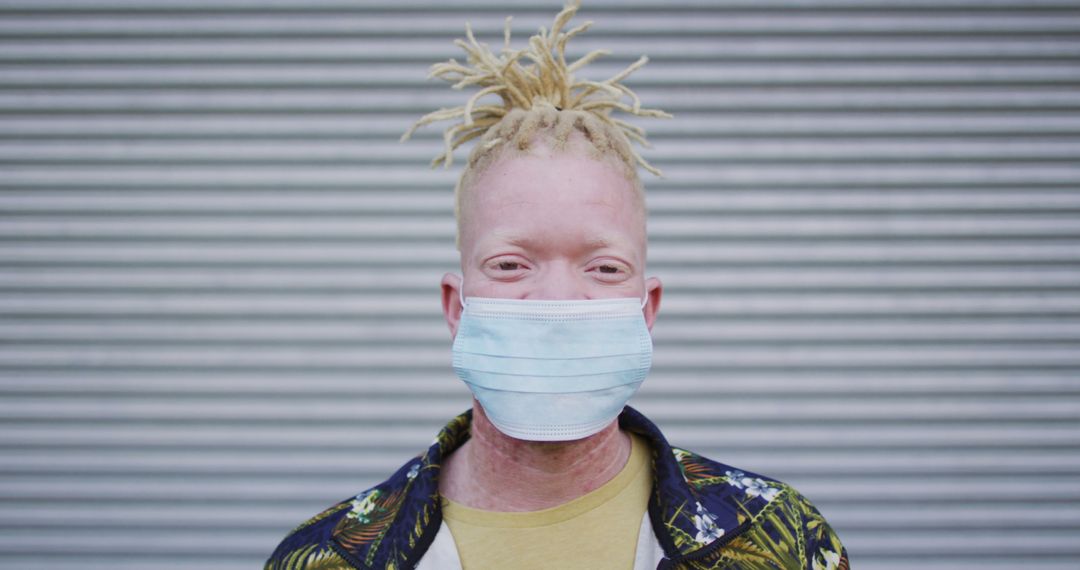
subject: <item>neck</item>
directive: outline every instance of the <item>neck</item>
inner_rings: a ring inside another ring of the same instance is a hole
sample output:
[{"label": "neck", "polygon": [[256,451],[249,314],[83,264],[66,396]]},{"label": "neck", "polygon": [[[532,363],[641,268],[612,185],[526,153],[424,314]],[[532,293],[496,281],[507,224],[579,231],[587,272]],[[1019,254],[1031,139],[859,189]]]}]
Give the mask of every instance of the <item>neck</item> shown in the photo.
[{"label": "neck", "polygon": [[629,435],[619,430],[616,421],[598,433],[580,440],[561,442],[534,442],[512,438],[499,431],[485,415],[481,406],[474,399],[471,438],[444,461],[439,487],[442,495],[456,502],[475,509],[510,512],[532,511],[558,506],[591,492],[613,478],[628,461],[631,445]]}]

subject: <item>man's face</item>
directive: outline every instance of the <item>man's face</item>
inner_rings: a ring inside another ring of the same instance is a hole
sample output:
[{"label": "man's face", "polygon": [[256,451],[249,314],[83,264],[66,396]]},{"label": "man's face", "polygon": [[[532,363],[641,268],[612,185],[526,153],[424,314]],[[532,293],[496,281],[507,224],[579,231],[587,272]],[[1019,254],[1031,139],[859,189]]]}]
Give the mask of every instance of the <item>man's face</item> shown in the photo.
[{"label": "man's face", "polygon": [[[661,287],[658,279],[644,277],[646,246],[644,207],[630,183],[613,165],[589,158],[585,152],[573,149],[553,153],[547,145],[536,143],[527,155],[503,159],[491,165],[472,185],[461,213],[465,220],[460,238],[464,296],[524,299],[594,299],[622,297],[650,298],[645,310],[647,324],[651,327],[660,299]],[[443,277],[443,306],[451,333],[455,335],[461,308],[457,292],[463,285],[455,274]]]}]

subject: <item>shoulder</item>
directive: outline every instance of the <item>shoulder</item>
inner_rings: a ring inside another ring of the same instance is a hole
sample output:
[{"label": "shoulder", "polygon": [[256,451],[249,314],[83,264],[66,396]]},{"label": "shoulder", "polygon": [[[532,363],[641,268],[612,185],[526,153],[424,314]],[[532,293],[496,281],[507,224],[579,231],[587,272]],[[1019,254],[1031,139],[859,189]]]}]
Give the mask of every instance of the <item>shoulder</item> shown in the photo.
[{"label": "shoulder", "polygon": [[[699,533],[718,535],[722,547],[715,550],[710,563],[701,568],[759,567],[816,570],[838,570],[848,568],[846,552],[837,535],[816,506],[804,495],[790,485],[770,477],[732,467],[680,448],[672,447],[672,451],[684,480],[698,500],[691,515]],[[730,520],[726,525],[733,528],[710,528],[711,523]]]},{"label": "shoulder", "polygon": [[356,497],[351,497],[328,508],[303,522],[288,533],[275,549],[264,565],[264,570],[300,570],[309,568],[344,569],[353,568],[333,549],[333,531],[341,521],[350,511]]},{"label": "shoulder", "polygon": [[451,420],[424,452],[410,459],[384,481],[356,495],[341,501],[306,521],[288,533],[265,563],[264,570],[351,570],[357,568],[394,568],[411,567],[427,549],[440,528],[438,478],[443,458],[467,439],[471,410]]},{"label": "shoulder", "polygon": [[419,469],[419,462],[414,457],[387,480],[356,495],[339,502],[305,521],[287,534],[265,563],[264,570],[350,570],[362,567],[383,567],[375,561],[377,546],[388,533],[406,502],[406,491]]}]

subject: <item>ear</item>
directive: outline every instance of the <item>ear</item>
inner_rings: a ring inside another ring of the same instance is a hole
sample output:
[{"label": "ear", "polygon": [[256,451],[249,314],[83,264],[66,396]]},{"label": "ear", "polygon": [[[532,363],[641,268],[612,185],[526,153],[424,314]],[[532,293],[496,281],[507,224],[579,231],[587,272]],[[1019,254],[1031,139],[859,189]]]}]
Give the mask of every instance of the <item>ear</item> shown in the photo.
[{"label": "ear", "polygon": [[663,289],[661,281],[655,277],[650,277],[645,281],[646,289],[646,304],[643,310],[647,326],[650,331],[658,313]]},{"label": "ear", "polygon": [[442,305],[444,316],[451,333],[452,338],[455,337],[463,308],[461,301],[461,296],[462,278],[452,273],[447,273],[442,277],[441,284],[441,289]]}]

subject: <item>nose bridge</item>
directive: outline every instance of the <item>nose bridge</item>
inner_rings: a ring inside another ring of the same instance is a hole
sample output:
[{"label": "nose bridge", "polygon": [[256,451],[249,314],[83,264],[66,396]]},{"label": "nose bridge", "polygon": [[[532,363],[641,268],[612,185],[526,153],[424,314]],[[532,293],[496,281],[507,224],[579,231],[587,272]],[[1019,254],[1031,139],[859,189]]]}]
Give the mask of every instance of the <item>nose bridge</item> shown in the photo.
[{"label": "nose bridge", "polygon": [[537,276],[538,280],[528,298],[535,299],[562,300],[582,299],[586,298],[586,290],[580,276],[573,265],[566,261],[559,260],[548,262],[543,271]]}]

